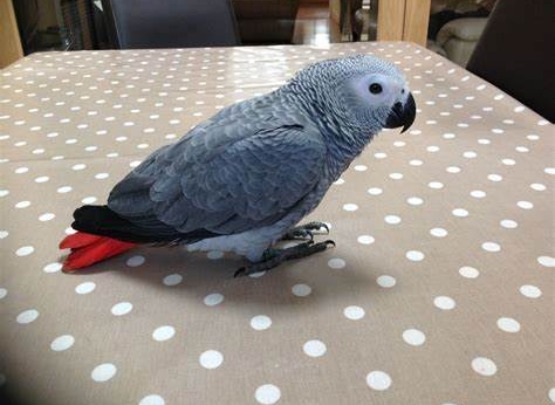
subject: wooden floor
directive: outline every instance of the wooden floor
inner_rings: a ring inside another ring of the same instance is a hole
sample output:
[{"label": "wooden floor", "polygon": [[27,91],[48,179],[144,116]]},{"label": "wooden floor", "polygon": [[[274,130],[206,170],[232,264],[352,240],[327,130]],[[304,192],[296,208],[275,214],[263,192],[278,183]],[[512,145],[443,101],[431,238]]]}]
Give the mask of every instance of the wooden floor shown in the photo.
[{"label": "wooden floor", "polygon": [[321,3],[312,1],[305,2],[301,1],[297,15],[293,40],[293,44],[300,44],[323,45],[336,42],[340,42],[341,37],[338,25],[330,19],[329,5],[327,1]]}]

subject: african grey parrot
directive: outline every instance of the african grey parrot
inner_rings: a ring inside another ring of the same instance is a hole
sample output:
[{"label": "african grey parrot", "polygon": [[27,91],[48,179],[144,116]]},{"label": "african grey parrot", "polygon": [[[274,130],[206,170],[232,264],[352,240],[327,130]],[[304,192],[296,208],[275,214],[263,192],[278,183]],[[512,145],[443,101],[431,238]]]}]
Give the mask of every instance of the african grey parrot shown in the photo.
[{"label": "african grey parrot", "polygon": [[[150,155],[115,186],[104,206],[83,206],[75,211],[72,227],[79,232],[66,238],[59,246],[73,249],[64,265],[69,270],[84,267],[122,252],[138,244],[184,244],[191,250],[208,250],[231,251],[248,258],[248,264],[236,274],[247,274],[270,269],[289,259],[307,256],[333,245],[332,241],[317,243],[312,242],[312,231],[326,226],[317,222],[294,228],[296,224],[318,205],[331,185],[382,128],[403,127],[403,132],[414,122],[416,111],[415,101],[401,72],[393,65],[375,57],[357,55],[338,59],[326,60],[306,67],[282,87],[268,94],[231,105],[195,127],[176,143],[162,147]],[[307,237],[311,239],[294,247],[279,249],[272,247],[281,239],[302,239]]]}]

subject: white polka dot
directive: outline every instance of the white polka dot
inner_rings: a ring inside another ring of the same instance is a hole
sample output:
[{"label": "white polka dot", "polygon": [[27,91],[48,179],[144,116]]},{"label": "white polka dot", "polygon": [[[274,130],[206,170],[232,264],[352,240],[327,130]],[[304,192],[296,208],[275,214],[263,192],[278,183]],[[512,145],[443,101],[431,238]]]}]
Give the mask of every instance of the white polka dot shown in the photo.
[{"label": "white polka dot", "polygon": [[446,296],[438,296],[434,298],[434,305],[438,308],[444,310],[452,310],[456,305],[455,301],[450,297]]},{"label": "white polka dot", "polygon": [[374,157],[377,159],[383,159],[387,157],[387,154],[382,152],[378,152],[374,154]]},{"label": "white polka dot", "polygon": [[213,350],[209,350],[202,353],[199,358],[199,362],[201,366],[207,369],[214,369],[219,367],[223,362],[223,355],[219,351]]},{"label": "white polka dot", "polygon": [[520,323],[514,319],[506,317],[502,317],[497,320],[497,326],[503,331],[510,333],[516,333],[520,331]]},{"label": "white polka dot", "polygon": [[435,181],[428,183],[428,187],[432,188],[433,189],[442,189],[444,187],[443,183]]},{"label": "white polka dot", "polygon": [[502,159],[502,163],[505,165],[510,166],[514,166],[516,163],[516,161],[512,159]]},{"label": "white polka dot", "polygon": [[144,397],[143,397],[139,403],[139,405],[165,405],[165,400],[159,395],[155,394],[151,394]]},{"label": "white polka dot", "polygon": [[105,363],[98,366],[93,370],[91,374],[91,378],[96,382],[105,382],[113,378],[117,374],[117,369],[115,365],[110,363]]},{"label": "white polka dot", "polygon": [[494,182],[498,182],[502,181],[503,177],[501,175],[495,174],[491,174],[487,176],[489,180]]},{"label": "white polka dot", "polygon": [[33,246],[25,246],[18,248],[16,251],[16,255],[19,256],[27,256],[33,253],[35,249],[34,248]]},{"label": "white polka dot", "polygon": [[333,269],[341,269],[345,267],[346,266],[346,262],[343,259],[339,258],[333,258],[328,261],[328,266]]},{"label": "white polka dot", "polygon": [[383,193],[383,190],[381,188],[373,187],[374,188],[370,188],[367,190],[368,194],[376,196],[377,195],[379,195]]},{"label": "white polka dot", "polygon": [[46,213],[39,216],[39,220],[43,222],[49,221],[55,218],[55,214],[51,213]]},{"label": "white polka dot", "polygon": [[320,357],[322,356],[326,353],[327,349],[325,344],[319,340],[311,340],[306,342],[303,346],[303,350],[305,354],[311,357]]},{"label": "white polka dot", "polygon": [[458,209],[454,209],[452,212],[453,215],[459,217],[466,217],[470,214],[469,213],[467,210],[460,208],[456,208]]},{"label": "white polka dot", "polygon": [[363,165],[356,165],[355,167],[354,165],[354,170],[359,172],[363,172],[367,170],[368,168],[367,166]]},{"label": "white polka dot", "polygon": [[95,290],[96,286],[97,285],[93,282],[85,282],[80,284],[75,288],[75,292],[78,294],[85,295],[83,294],[88,294]]},{"label": "white polka dot", "polygon": [[76,164],[72,166],[72,170],[79,171],[85,169],[87,166],[84,164]]},{"label": "white polka dot", "polygon": [[13,171],[17,174],[23,174],[28,172],[29,170],[29,168],[27,167],[20,167],[14,170],[16,171]]},{"label": "white polka dot", "polygon": [[448,231],[442,228],[434,228],[430,230],[430,234],[435,237],[442,238],[448,235]]},{"label": "white polka dot", "polygon": [[345,180],[341,178],[340,178],[333,183],[335,185],[343,185],[345,182]]},{"label": "white polka dot", "polygon": [[140,255],[136,255],[131,257],[126,261],[126,265],[130,267],[137,267],[143,265],[145,262],[145,257]]},{"label": "white polka dot", "polygon": [[385,222],[389,224],[398,224],[401,222],[401,218],[399,216],[393,215],[388,215],[384,217]]},{"label": "white polka dot", "polygon": [[165,325],[166,326],[161,326],[155,329],[152,334],[152,338],[157,341],[159,342],[166,341],[174,337],[175,333],[176,333],[175,329],[171,326]]},{"label": "white polka dot", "polygon": [[296,296],[301,297],[305,297],[309,295],[310,295],[312,290],[311,287],[305,284],[295,284],[292,288],[292,293]]},{"label": "white polka dot", "polygon": [[531,188],[536,191],[544,191],[546,190],[546,186],[544,184],[538,183],[534,183],[530,185],[530,189]]},{"label": "white polka dot", "polygon": [[409,165],[414,166],[421,166],[423,165],[423,161],[422,160],[414,159],[409,161]]},{"label": "white polka dot", "polygon": [[518,227],[518,223],[516,221],[508,219],[503,219],[505,220],[500,221],[500,225],[505,228],[509,229],[513,229]]},{"label": "white polka dot", "polygon": [[258,331],[260,331],[268,329],[272,324],[272,319],[265,315],[258,315],[253,317],[252,317],[250,321],[250,326],[254,329]]},{"label": "white polka dot", "polygon": [[169,286],[175,286],[181,283],[183,279],[183,277],[179,274],[175,273],[164,277],[163,282],[164,285]]},{"label": "white polka dot", "polygon": [[470,159],[476,158],[477,157],[477,153],[473,151],[467,151],[463,153],[463,157]]},{"label": "white polka dot", "polygon": [[403,332],[402,336],[404,341],[408,344],[414,346],[419,346],[425,343],[426,338],[425,334],[421,331],[416,329],[408,329]]},{"label": "white polka dot", "polygon": [[366,377],[366,382],[369,387],[374,390],[381,391],[387,390],[392,384],[392,380],[390,376],[386,373],[382,371],[371,371]]},{"label": "white polka dot", "polygon": [[548,396],[551,401],[551,402],[555,403],[555,387],[554,387],[550,389],[548,393]]},{"label": "white polka dot", "polygon": [[9,190],[1,189],[0,190],[0,197],[4,197],[8,195],[9,194]]},{"label": "white polka dot", "polygon": [[483,357],[477,357],[472,360],[471,366],[473,370],[477,373],[483,376],[493,376],[497,371],[497,367],[495,363],[491,359]]},{"label": "white polka dot", "polygon": [[278,402],[281,396],[281,392],[279,388],[272,384],[265,384],[258,387],[255,392],[255,398],[258,403],[265,405],[270,405],[274,404]]},{"label": "white polka dot", "polygon": [[81,200],[83,204],[92,204],[97,201],[97,198],[93,196],[90,196],[86,197]]},{"label": "white polka dot", "polygon": [[35,181],[37,183],[44,183],[49,181],[49,177],[47,176],[42,176],[35,178],[34,182]]},{"label": "white polka dot", "polygon": [[501,250],[501,246],[497,243],[493,242],[484,242],[482,245],[482,249],[489,252],[498,252]]},{"label": "white polka dot", "polygon": [[17,323],[22,324],[28,324],[34,321],[39,317],[39,313],[38,311],[34,309],[30,309],[22,312],[18,315],[16,319]]},{"label": "white polka dot", "polygon": [[411,251],[406,252],[406,258],[412,261],[417,261],[415,262],[422,261],[425,257],[425,256],[423,252],[415,250],[411,250]]},{"label": "white polka dot", "polygon": [[9,234],[9,232],[2,230],[0,232],[0,239],[5,239]]},{"label": "white polka dot", "polygon": [[50,346],[51,350],[56,351],[64,351],[68,349],[74,345],[75,339],[73,336],[69,335],[62,335],[52,341]]},{"label": "white polka dot", "polygon": [[396,283],[396,279],[393,277],[389,275],[380,275],[376,280],[377,283],[380,287],[385,288],[390,288],[394,287]]},{"label": "white polka dot", "polygon": [[459,274],[464,277],[470,279],[474,279],[478,277],[480,273],[478,269],[468,266],[464,266],[459,269]]},{"label": "white polka dot", "polygon": [[6,297],[8,293],[8,291],[4,288],[0,288],[0,299],[2,299]]},{"label": "white polka dot", "polygon": [[484,198],[486,195],[487,194],[483,191],[479,190],[474,190],[470,192],[470,195],[475,198]]},{"label": "white polka dot", "polygon": [[248,277],[253,278],[259,278],[265,275],[266,273],[266,271],[258,271],[260,272],[255,272],[248,275]]},{"label": "white polka dot", "polygon": [[215,306],[223,302],[224,298],[223,294],[217,293],[213,293],[208,295],[204,298],[204,301],[205,305],[210,306]]},{"label": "white polka dot", "polygon": [[133,305],[129,302],[121,302],[119,303],[114,305],[111,309],[111,313],[115,316],[122,316],[127,314],[132,311],[133,307]]},{"label": "white polka dot", "polygon": [[362,235],[357,238],[358,243],[365,245],[369,245],[374,243],[375,242],[375,238],[369,235]]},{"label": "white polka dot", "polygon": [[391,173],[389,176],[391,179],[398,180],[402,179],[404,177],[402,173]]},{"label": "white polka dot", "polygon": [[542,294],[541,290],[537,287],[533,285],[524,285],[519,288],[520,293],[526,297],[531,298],[539,298]]},{"label": "white polka dot", "polygon": [[63,187],[59,187],[57,190],[58,193],[67,193],[71,191],[72,191],[72,187],[68,186],[61,186]]},{"label": "white polka dot", "polygon": [[207,258],[211,260],[218,260],[220,259],[224,256],[224,252],[216,250],[212,250],[207,253]]},{"label": "white polka dot", "polygon": [[343,210],[351,212],[358,210],[358,205],[350,203],[343,205]]},{"label": "white polka dot", "polygon": [[450,173],[457,173],[461,172],[461,168],[456,166],[451,166],[446,168],[446,171]]},{"label": "white polka dot", "polygon": [[109,177],[109,174],[107,173],[98,173],[95,175],[95,179],[105,179]]},{"label": "white polka dot", "polygon": [[538,263],[543,266],[546,267],[551,267],[549,268],[555,267],[555,259],[554,257],[546,256],[541,256],[537,258]]},{"label": "white polka dot", "polygon": [[46,273],[53,273],[61,271],[61,270],[63,266],[61,263],[57,262],[53,262],[48,264],[43,267],[43,271]]},{"label": "white polka dot", "polygon": [[422,205],[424,201],[421,198],[417,197],[410,197],[407,199],[407,203],[410,205],[417,206]]},{"label": "white polka dot", "polygon": [[533,203],[532,203],[528,201],[518,201],[517,204],[517,206],[523,209],[524,209],[528,210],[533,208],[534,207]]},{"label": "white polka dot", "polygon": [[551,175],[555,175],[555,167],[548,167],[544,169],[544,172],[547,174]]},{"label": "white polka dot", "polygon": [[16,209],[17,208],[20,209],[29,207],[31,204],[31,202],[29,201],[21,201],[15,204]]},{"label": "white polka dot", "polygon": [[426,148],[428,152],[437,152],[441,149],[437,146],[433,145],[431,146],[429,146]]},{"label": "white polka dot", "polygon": [[343,313],[345,317],[351,320],[358,320],[362,319],[365,315],[365,310],[359,306],[349,306],[344,309]]}]

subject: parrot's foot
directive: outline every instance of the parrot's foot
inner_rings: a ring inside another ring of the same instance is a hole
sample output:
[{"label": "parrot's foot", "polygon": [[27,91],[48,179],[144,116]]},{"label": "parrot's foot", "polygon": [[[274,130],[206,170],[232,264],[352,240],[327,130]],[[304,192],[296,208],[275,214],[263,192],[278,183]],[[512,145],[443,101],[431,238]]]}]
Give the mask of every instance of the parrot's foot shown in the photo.
[{"label": "parrot's foot", "polygon": [[[281,239],[287,241],[294,240],[307,240],[312,241],[315,233],[329,234],[329,229],[328,225],[322,222],[315,221],[293,228],[286,233]],[[320,232],[323,228],[324,232]]]},{"label": "parrot's foot", "polygon": [[335,242],[331,240],[318,243],[312,241],[308,241],[292,247],[283,249],[268,248],[264,253],[263,258],[260,262],[253,263],[241,268],[235,272],[234,277],[243,276],[247,276],[251,274],[269,270],[278,266],[286,261],[306,257],[325,250],[329,247],[335,247]]}]

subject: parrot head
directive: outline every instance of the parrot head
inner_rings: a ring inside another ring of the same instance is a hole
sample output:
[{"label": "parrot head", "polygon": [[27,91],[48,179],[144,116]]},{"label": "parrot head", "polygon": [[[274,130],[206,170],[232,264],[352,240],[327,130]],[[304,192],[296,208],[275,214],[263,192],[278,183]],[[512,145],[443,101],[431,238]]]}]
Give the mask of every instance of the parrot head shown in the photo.
[{"label": "parrot head", "polygon": [[409,90],[404,76],[399,69],[392,64],[376,57],[365,55],[356,55],[348,57],[328,60],[313,64],[299,73],[298,77],[305,83],[312,83],[311,93],[317,96],[323,94],[327,97],[318,97],[319,108],[326,114],[338,115],[344,123],[369,130],[374,134],[383,128],[393,128],[402,127],[404,132],[411,126],[415,119],[416,111],[415,101]]}]

